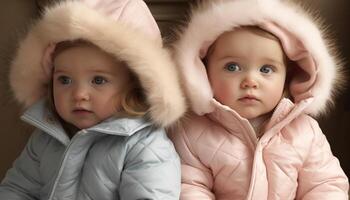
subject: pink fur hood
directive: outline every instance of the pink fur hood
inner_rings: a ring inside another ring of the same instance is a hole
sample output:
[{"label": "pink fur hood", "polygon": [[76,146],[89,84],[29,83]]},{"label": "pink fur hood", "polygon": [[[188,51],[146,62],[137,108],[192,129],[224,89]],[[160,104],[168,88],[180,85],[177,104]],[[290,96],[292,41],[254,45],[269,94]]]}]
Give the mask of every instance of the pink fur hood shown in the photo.
[{"label": "pink fur hood", "polygon": [[286,1],[274,0],[250,0],[240,1],[228,0],[224,1],[220,0],[213,1],[205,1],[192,11],[190,21],[180,34],[180,38],[174,45],[175,56],[182,73],[185,89],[193,111],[200,115],[213,112],[215,105],[213,102],[213,93],[206,72],[205,67],[202,61],[209,47],[223,32],[232,30],[237,27],[251,25],[257,26],[272,33],[280,39],[284,50],[289,59],[299,67],[298,73],[293,77],[288,87],[295,104],[310,98],[314,101],[305,109],[305,113],[311,114],[315,116],[327,110],[328,104],[332,102],[333,97],[342,80],[341,75],[341,67],[330,44],[325,39],[323,34],[312,18],[297,6]]},{"label": "pink fur hood", "polygon": [[185,101],[179,84],[177,72],[167,50],[163,48],[159,29],[147,5],[141,0],[83,0],[77,1],[67,0],[55,4],[45,10],[42,16],[30,29],[24,39],[20,42],[18,50],[10,69],[10,85],[17,101],[21,103],[26,108],[33,104],[46,95],[47,88],[50,78],[46,68],[50,67],[50,54],[58,42],[69,40],[83,39],[91,42],[117,58],[127,63],[130,68],[138,77],[146,93],[147,99],[150,105],[150,118],[159,125],[166,126],[176,121],[185,111]]}]

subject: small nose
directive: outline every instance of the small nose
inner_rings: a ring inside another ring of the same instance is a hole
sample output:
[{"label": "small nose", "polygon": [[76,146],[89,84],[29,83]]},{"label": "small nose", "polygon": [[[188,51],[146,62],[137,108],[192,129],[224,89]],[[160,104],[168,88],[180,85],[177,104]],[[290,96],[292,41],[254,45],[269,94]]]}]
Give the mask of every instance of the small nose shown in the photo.
[{"label": "small nose", "polygon": [[246,89],[250,88],[254,88],[254,89],[258,88],[258,83],[256,79],[254,77],[250,75],[249,75],[245,77],[241,83],[241,88]]},{"label": "small nose", "polygon": [[89,90],[87,86],[81,85],[79,85],[75,87],[73,92],[73,96],[74,100],[79,101],[88,101],[90,98]]}]

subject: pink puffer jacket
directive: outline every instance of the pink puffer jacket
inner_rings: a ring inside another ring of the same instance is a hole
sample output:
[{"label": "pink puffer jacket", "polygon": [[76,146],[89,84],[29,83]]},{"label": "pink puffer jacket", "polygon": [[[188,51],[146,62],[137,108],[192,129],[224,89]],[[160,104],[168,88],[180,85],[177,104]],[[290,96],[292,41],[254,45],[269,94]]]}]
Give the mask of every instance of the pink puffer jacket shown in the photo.
[{"label": "pink puffer jacket", "polygon": [[[341,79],[340,67],[323,36],[320,30],[311,18],[298,7],[290,4],[286,1],[272,0],[221,0],[205,1],[193,11],[190,22],[180,35],[179,39],[174,45],[174,55],[182,74],[183,84],[193,112],[183,119],[177,128],[170,131],[170,135],[182,160],[182,185],[181,200],[205,200],[209,199],[224,200],[241,199],[258,200],[327,199],[348,200],[349,182],[338,161],[333,155],[328,142],[317,123],[311,116],[315,116],[325,112]],[[284,51],[289,59],[299,68],[293,76],[288,87],[293,100],[282,99],[264,129],[264,135],[258,139],[249,121],[241,117],[233,110],[215,100],[202,60],[205,56],[209,46],[223,33],[245,25],[252,25],[257,26],[270,32],[280,39]]]},{"label": "pink puffer jacket", "polygon": [[218,200],[247,199],[261,200],[266,199],[272,200],[279,199],[283,200],[302,199],[338,199],[347,199],[348,181],[337,160],[332,154],[328,143],[316,121],[307,115],[301,113],[312,101],[308,100],[295,105],[287,99],[283,99],[278,106],[269,123],[264,135],[258,140],[252,127],[247,120],[242,118],[233,110],[216,102],[217,106],[213,112],[204,116],[192,115],[181,123],[177,130],[173,132],[172,139],[182,160],[182,183],[181,200],[205,200],[214,199]]}]

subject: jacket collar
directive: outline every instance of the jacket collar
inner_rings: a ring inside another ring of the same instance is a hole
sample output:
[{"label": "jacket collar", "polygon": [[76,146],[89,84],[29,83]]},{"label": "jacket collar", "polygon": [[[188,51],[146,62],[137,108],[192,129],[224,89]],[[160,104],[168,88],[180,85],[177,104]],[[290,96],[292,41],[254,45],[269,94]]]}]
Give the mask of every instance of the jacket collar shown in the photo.
[{"label": "jacket collar", "polygon": [[221,124],[225,129],[229,130],[229,132],[242,140],[246,142],[250,149],[254,152],[258,143],[268,143],[266,142],[294,119],[304,112],[305,108],[313,101],[313,98],[303,100],[297,104],[295,104],[288,99],[282,99],[277,106],[274,111],[271,117],[267,123],[263,131],[263,134],[259,140],[252,126],[247,119],[242,117],[235,111],[231,109],[231,108],[220,103],[213,98],[211,102],[214,108],[214,111],[206,115],[217,123]]},{"label": "jacket collar", "polygon": [[[69,144],[70,140],[67,134],[63,128],[60,122],[51,111],[47,108],[46,104],[46,100],[40,100],[40,101],[28,108],[25,112],[21,117],[22,120],[28,123],[50,135],[58,140],[64,144]],[[123,136],[130,136],[140,130],[152,124],[143,118],[123,118],[111,117],[94,126],[86,129],[81,130],[78,132],[93,133],[97,133],[110,135]]]},{"label": "jacket collar", "polygon": [[[304,112],[307,107],[313,100],[313,98],[309,98],[302,101],[296,104],[295,104],[290,100],[286,98],[283,98],[276,107],[272,114],[271,118],[269,119],[264,132],[268,131],[271,129],[281,129],[294,119]],[[253,129],[248,120],[242,117],[234,110],[229,107],[224,105],[217,101],[213,97],[212,102],[214,108],[215,108],[213,112],[209,114],[209,117],[230,130],[237,133],[242,133],[242,125],[245,124],[245,127],[250,127],[249,129],[254,132]]]}]

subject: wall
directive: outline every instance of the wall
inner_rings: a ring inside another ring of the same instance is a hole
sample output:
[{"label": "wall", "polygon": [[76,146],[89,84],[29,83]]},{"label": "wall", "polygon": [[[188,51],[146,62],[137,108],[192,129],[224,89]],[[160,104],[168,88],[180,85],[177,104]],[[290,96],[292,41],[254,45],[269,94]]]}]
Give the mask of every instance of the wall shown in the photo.
[{"label": "wall", "polygon": [[27,140],[31,128],[21,123],[18,119],[20,112],[19,108],[15,103],[10,96],[7,74],[8,74],[8,68],[9,62],[16,44],[16,35],[18,35],[25,30],[25,24],[36,15],[35,0],[15,0],[13,1],[1,1],[0,6],[0,24],[1,28],[0,35],[0,99],[0,127],[1,125],[0,134],[1,137],[0,142],[0,180],[6,171],[11,165],[15,157],[21,152],[23,147]]}]

